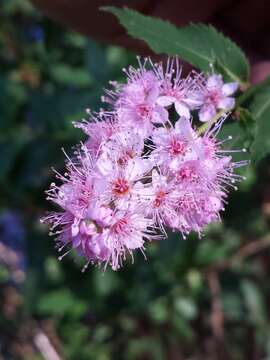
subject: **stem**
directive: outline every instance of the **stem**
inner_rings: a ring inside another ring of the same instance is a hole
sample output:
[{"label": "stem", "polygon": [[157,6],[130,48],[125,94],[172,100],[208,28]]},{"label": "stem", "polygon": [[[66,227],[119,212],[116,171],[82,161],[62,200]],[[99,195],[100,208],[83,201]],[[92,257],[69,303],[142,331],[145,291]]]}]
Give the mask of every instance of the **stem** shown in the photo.
[{"label": "stem", "polygon": [[197,133],[199,136],[203,134],[204,132],[210,128],[219,120],[222,115],[226,113],[226,111],[224,110],[220,110],[212,119],[204,124],[198,128]]}]

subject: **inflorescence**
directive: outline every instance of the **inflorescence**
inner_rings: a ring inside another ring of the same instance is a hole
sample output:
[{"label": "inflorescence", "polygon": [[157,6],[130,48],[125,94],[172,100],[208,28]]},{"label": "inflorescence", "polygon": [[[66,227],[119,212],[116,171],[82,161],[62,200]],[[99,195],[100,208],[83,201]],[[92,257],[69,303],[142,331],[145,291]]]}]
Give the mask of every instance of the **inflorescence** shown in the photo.
[{"label": "inflorescence", "polygon": [[[165,67],[161,64],[154,64],[148,58],[139,62],[139,68],[130,67],[123,70],[128,80],[123,84],[111,82],[111,89],[105,91],[102,101],[108,104],[108,110],[97,113],[87,110],[89,118],[73,125],[87,133],[88,140],[78,146],[72,157],[67,157],[65,175],[56,172],[56,178],[60,180],[60,185],[52,183],[47,198],[59,206],[63,210],[50,213],[41,220],[51,224],[51,235],[56,235],[60,261],[72,249],[87,260],[84,269],[91,263],[118,270],[122,265],[128,254],[133,258],[133,250],[138,249],[144,254],[146,242],[166,238],[168,229],[179,231],[184,239],[192,231],[196,231],[200,237],[205,225],[219,220],[230,188],[236,189],[235,183],[244,178],[234,172],[235,168],[246,164],[245,161],[233,162],[230,152],[222,148],[224,141],[218,140],[217,135],[228,114],[235,107],[235,100],[232,96],[238,88],[238,83],[224,83],[221,75],[213,73],[207,77],[200,73],[193,71],[186,77],[182,76],[178,58],[169,59]],[[203,132],[193,124],[204,121]]]}]

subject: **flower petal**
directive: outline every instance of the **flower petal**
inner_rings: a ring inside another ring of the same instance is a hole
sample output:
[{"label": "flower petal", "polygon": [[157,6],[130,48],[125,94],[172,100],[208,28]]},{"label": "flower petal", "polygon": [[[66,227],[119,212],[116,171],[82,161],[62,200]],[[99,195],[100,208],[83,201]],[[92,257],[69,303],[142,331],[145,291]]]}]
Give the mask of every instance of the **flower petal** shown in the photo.
[{"label": "flower petal", "polygon": [[236,82],[233,82],[225,84],[222,86],[222,92],[224,96],[229,96],[233,94],[238,88],[239,84]]},{"label": "flower petal", "polygon": [[175,102],[175,108],[177,112],[180,116],[183,116],[187,118],[190,118],[190,111],[187,105],[182,102],[177,102],[179,101]]},{"label": "flower petal", "polygon": [[155,83],[148,91],[146,95],[146,99],[145,99],[148,105],[149,103],[150,105],[154,103],[157,99],[159,94],[159,87],[157,83]]},{"label": "flower petal", "polygon": [[235,104],[235,99],[231,97],[226,97],[222,99],[218,102],[218,107],[219,109],[230,110],[234,108]]},{"label": "flower petal", "polygon": [[138,180],[147,170],[147,163],[143,161],[143,159],[139,158],[136,158],[129,160],[126,168],[125,171],[126,176],[129,180],[130,181]]},{"label": "flower petal", "polygon": [[202,107],[199,113],[199,117],[200,121],[205,122],[209,121],[214,117],[216,113],[216,109],[214,105],[210,104]]},{"label": "flower petal", "polygon": [[180,134],[186,139],[191,140],[193,137],[193,130],[191,126],[191,123],[189,119],[185,117],[181,117],[175,124],[175,132],[176,134]]},{"label": "flower petal", "polygon": [[223,84],[222,76],[220,75],[213,74],[207,79],[206,86],[207,89],[212,91],[213,90],[217,90],[221,89],[224,83]]},{"label": "flower petal", "polygon": [[172,104],[174,101],[175,100],[174,97],[168,96],[162,96],[158,97],[157,101],[156,101],[158,105],[165,107],[172,105]]},{"label": "flower petal", "polygon": [[161,106],[158,105],[154,108],[151,121],[154,123],[158,123],[163,124],[167,122],[168,120],[168,114],[167,110],[166,110]]}]

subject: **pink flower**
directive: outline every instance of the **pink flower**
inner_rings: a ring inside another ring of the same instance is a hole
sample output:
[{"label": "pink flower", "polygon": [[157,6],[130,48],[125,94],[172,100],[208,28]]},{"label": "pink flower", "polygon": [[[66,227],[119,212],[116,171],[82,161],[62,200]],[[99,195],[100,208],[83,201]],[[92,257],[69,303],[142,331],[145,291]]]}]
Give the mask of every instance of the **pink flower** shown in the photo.
[{"label": "pink flower", "polygon": [[[90,263],[118,270],[129,255],[133,258],[133,250],[139,250],[144,254],[146,241],[163,239],[169,229],[180,231],[184,239],[191,231],[195,231],[201,236],[205,226],[220,219],[220,212],[224,210],[224,204],[230,188],[236,188],[235,183],[243,179],[240,175],[234,173],[235,168],[245,165],[245,161],[233,162],[229,152],[222,149],[223,142],[215,138],[227,116],[224,116],[210,124],[204,135],[196,129],[190,116],[190,110],[197,112],[201,121],[207,121],[213,118],[218,109],[230,110],[234,105],[234,100],[231,96],[237,89],[237,83],[224,84],[221,75],[211,75],[205,83],[202,76],[193,72],[184,79],[177,59],[169,60],[165,71],[160,64],[153,64],[149,58],[139,64],[138,70],[132,67],[125,71],[127,78],[125,85],[113,82],[114,90],[109,90],[103,100],[111,105],[110,111],[101,110],[98,114],[88,111],[90,119],[74,124],[78,128],[82,129],[88,137],[85,143],[76,148],[72,157],[67,157],[65,175],[55,172],[58,184],[52,183],[47,198],[59,207],[58,211],[49,213],[43,220],[51,225],[50,234],[56,236],[57,244],[61,259],[72,249],[86,260],[85,270]],[[176,119],[169,119],[170,110],[166,108],[173,104],[180,118]]]},{"label": "pink flower", "polygon": [[195,95],[196,95],[200,85],[201,81],[200,76],[193,71],[193,72],[186,77],[182,77],[182,69],[179,63],[179,58],[173,58],[168,60],[167,65],[165,70],[163,70],[162,65],[158,67],[159,76],[161,79],[161,87],[160,94],[157,100],[158,104],[164,107],[168,107],[174,104],[176,112],[181,116],[188,118],[190,117],[190,110],[196,109],[200,105],[200,101],[197,100]]},{"label": "pink flower", "polygon": [[159,82],[155,75],[152,71],[145,71],[140,74],[140,76],[132,77],[127,84],[123,87],[115,106],[120,123],[128,126],[134,129],[141,137],[146,137],[151,133],[155,123],[165,123],[168,119],[168,112],[156,102],[159,94]]},{"label": "pink flower", "polygon": [[[58,258],[62,259],[73,248],[78,254],[86,259],[86,268],[90,262],[98,264],[111,265],[114,270],[118,269],[127,253],[131,254],[133,249],[140,248],[142,252],[144,241],[157,238],[152,228],[153,220],[145,217],[139,205],[132,205],[132,196],[136,194],[135,186],[144,187],[138,181],[144,173],[144,169],[139,166],[133,161],[129,161],[124,169],[120,167],[107,178],[101,176],[87,147],[83,146],[82,151],[77,153],[77,158],[73,160],[68,159],[66,176],[56,175],[65,183],[58,187],[54,183],[48,193],[48,199],[60,206],[64,211],[51,213],[42,220],[51,223],[51,233],[57,236],[57,245],[60,252],[65,248],[66,252]],[[137,210],[133,213],[132,208]],[[106,187],[105,196],[103,192]],[[133,200],[137,202],[137,197]]]},{"label": "pink flower", "polygon": [[164,165],[172,169],[177,169],[180,164],[184,161],[198,158],[197,157],[196,149],[195,145],[197,136],[192,128],[189,120],[183,117],[175,123],[175,127],[164,127],[156,128],[153,132],[152,139],[156,148],[152,153],[152,155],[159,165]]},{"label": "pink flower", "polygon": [[120,167],[125,167],[130,160],[136,158],[138,162],[142,162],[142,164],[145,162],[143,157],[141,158],[143,152],[144,146],[144,142],[142,138],[137,136],[133,129],[128,129],[128,128],[114,134],[108,141],[104,142],[100,148],[100,155],[97,160],[97,166],[102,174],[106,175],[110,173],[114,170],[116,164]]},{"label": "pink flower", "polygon": [[85,134],[89,136],[89,138],[85,145],[86,145],[89,150],[95,154],[99,151],[101,144],[107,141],[121,130],[121,127],[115,114],[111,112],[107,112],[93,113],[88,109],[89,120],[84,120],[80,122],[74,122],[74,127],[81,129]]},{"label": "pink flower", "polygon": [[113,270],[118,270],[122,266],[122,262],[126,259],[126,255],[129,254],[133,258],[132,251],[139,248],[144,255],[144,246],[145,240],[150,241],[157,238],[157,237],[153,228],[153,223],[151,219],[144,217],[140,212],[120,211],[115,213],[112,223],[106,235],[106,244],[110,252],[110,255],[107,262],[111,264]]},{"label": "pink flower", "polygon": [[165,227],[169,223],[169,219],[177,217],[177,203],[179,195],[176,183],[170,178],[169,174],[163,175],[159,173],[155,168],[152,173],[152,183],[151,190],[148,192],[151,194],[149,203],[145,204],[146,208],[146,212],[148,216],[150,215],[153,219],[155,224],[159,226],[162,232],[166,234]]},{"label": "pink flower", "polygon": [[128,161],[126,166],[122,166],[117,163],[114,164],[110,173],[106,175],[101,177],[98,182],[98,186],[100,194],[102,201],[110,203],[112,201],[114,202],[118,209],[125,209],[136,206],[137,202],[140,201],[142,196],[144,197],[144,188],[148,186],[142,183],[149,169],[148,164],[141,159],[142,158],[137,157]]},{"label": "pink flower", "polygon": [[238,87],[238,83],[234,82],[224,84],[223,80],[221,75],[213,74],[207,80],[204,86],[201,90],[201,93],[198,93],[198,100],[201,100],[201,108],[199,112],[199,118],[201,122],[206,122],[212,119],[216,114],[218,110],[222,110],[229,111],[233,109],[235,105],[235,100],[232,96],[236,91]]}]

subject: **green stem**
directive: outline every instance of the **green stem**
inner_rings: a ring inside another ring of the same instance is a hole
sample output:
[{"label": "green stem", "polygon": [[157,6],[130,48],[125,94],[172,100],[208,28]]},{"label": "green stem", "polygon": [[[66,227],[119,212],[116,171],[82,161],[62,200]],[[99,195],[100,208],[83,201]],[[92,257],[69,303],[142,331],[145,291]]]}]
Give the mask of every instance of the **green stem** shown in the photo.
[{"label": "green stem", "polygon": [[226,113],[226,111],[222,110],[220,110],[212,119],[204,124],[198,128],[197,133],[199,136],[203,134],[204,132],[210,128],[219,120],[222,115]]}]

